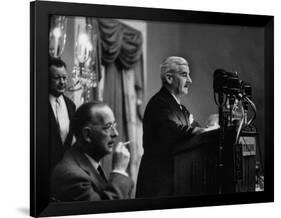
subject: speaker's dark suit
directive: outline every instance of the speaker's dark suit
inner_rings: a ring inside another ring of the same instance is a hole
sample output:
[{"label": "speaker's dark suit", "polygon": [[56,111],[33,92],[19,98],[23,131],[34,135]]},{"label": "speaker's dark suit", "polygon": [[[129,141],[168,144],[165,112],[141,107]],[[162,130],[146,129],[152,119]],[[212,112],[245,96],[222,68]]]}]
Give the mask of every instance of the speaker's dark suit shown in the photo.
[{"label": "speaker's dark suit", "polygon": [[103,178],[93,166],[77,144],[65,153],[63,158],[55,168],[52,175],[51,182],[51,197],[57,200],[62,201],[94,201],[101,200],[120,199],[124,199],[129,198],[133,185],[133,181],[129,177],[122,175],[118,173],[111,173],[107,181]]},{"label": "speaker's dark suit", "polygon": [[185,140],[187,140],[191,136],[194,124],[190,125],[189,118],[190,114],[185,107],[181,109],[180,106],[166,88],[162,87],[160,91],[152,97],[147,106],[144,114],[143,127],[143,140],[144,154],[141,161],[138,177],[136,197],[148,197],[173,196],[173,151],[176,146],[181,144]]},{"label": "speaker's dark suit", "polygon": [[[66,138],[64,143],[62,143],[62,138],[61,140],[59,126],[56,119],[50,103],[49,101],[49,162],[50,170],[52,170],[57,163],[61,160],[65,151],[70,148],[73,138],[73,134],[71,128],[69,128],[69,132]],[[75,110],[75,105],[70,99],[65,96],[63,96],[67,108],[69,119],[70,120],[71,120],[74,114]]]}]

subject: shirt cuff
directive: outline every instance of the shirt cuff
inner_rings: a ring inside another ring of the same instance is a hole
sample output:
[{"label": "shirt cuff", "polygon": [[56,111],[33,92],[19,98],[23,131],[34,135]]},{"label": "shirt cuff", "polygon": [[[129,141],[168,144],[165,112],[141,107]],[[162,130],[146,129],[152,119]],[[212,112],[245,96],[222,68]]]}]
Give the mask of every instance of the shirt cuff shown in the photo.
[{"label": "shirt cuff", "polygon": [[114,170],[111,172],[116,173],[126,176],[127,177],[128,177],[128,173],[123,171],[118,170]]}]

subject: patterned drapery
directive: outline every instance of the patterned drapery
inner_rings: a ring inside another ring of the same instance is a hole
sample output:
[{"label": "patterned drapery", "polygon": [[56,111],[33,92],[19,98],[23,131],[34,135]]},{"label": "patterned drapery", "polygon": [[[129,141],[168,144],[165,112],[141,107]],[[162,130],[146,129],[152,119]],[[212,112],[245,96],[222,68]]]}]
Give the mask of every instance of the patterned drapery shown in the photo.
[{"label": "patterned drapery", "polygon": [[100,37],[102,63],[105,65],[113,64],[111,63],[115,62],[119,63],[121,68],[125,69],[129,69],[133,67],[140,59],[142,52],[142,42],[143,44],[142,34],[138,31],[124,24],[117,20],[109,19],[98,19],[98,25]]}]

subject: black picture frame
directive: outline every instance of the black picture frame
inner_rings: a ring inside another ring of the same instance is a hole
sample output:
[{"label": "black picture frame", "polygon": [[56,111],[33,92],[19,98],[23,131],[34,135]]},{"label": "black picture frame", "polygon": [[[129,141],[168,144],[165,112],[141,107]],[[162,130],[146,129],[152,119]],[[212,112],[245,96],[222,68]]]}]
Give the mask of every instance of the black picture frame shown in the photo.
[{"label": "black picture frame", "polygon": [[[273,135],[274,117],[273,101],[274,97],[273,74],[274,76],[274,16],[269,16],[205,12],[181,10],[155,9],[135,7],[111,6],[88,4],[36,1],[30,3],[30,52],[31,56],[30,60],[31,78],[30,97],[31,101],[30,110],[31,117],[30,124],[31,128],[30,135],[30,216],[50,216],[114,212],[148,210],[221,205],[267,202],[272,202],[274,198],[274,150],[273,152],[274,139]],[[264,132],[265,150],[265,157],[264,174],[266,181],[264,191],[260,192],[246,193],[241,193],[207,196],[163,198],[157,199],[140,199],[111,201],[89,202],[50,203],[48,197],[48,188],[47,190],[49,175],[45,172],[48,172],[48,129],[46,124],[48,123],[48,82],[48,45],[49,15],[82,16],[90,16],[108,18],[131,19],[153,21],[188,22],[204,24],[216,24],[237,25],[259,27],[264,28],[265,46],[264,52],[265,74],[264,86],[265,88],[264,96],[265,102],[265,117],[264,122],[266,127]]]}]

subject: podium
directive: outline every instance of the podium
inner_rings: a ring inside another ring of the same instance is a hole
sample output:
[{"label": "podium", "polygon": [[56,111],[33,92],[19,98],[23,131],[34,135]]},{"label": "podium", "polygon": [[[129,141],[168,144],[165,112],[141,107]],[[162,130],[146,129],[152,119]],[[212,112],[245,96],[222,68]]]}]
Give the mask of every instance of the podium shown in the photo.
[{"label": "podium", "polygon": [[259,172],[257,174],[256,169],[256,161],[257,149],[259,142],[259,137],[258,133],[254,131],[249,130],[247,131],[242,131],[239,140],[239,144],[235,146],[236,151],[235,152],[236,156],[235,159],[236,167],[235,165],[237,182],[236,191],[239,192],[244,192],[255,191],[256,177]]},{"label": "podium", "polygon": [[[234,143],[235,141],[236,132],[235,128],[231,127],[226,130],[222,153],[219,152],[219,129],[207,132],[194,136],[186,142],[179,146],[178,146],[174,153],[174,196],[189,196],[204,195],[217,194],[232,193],[236,192],[236,183],[237,185],[236,177],[235,160],[236,156]],[[219,165],[221,161],[223,165]]]}]

